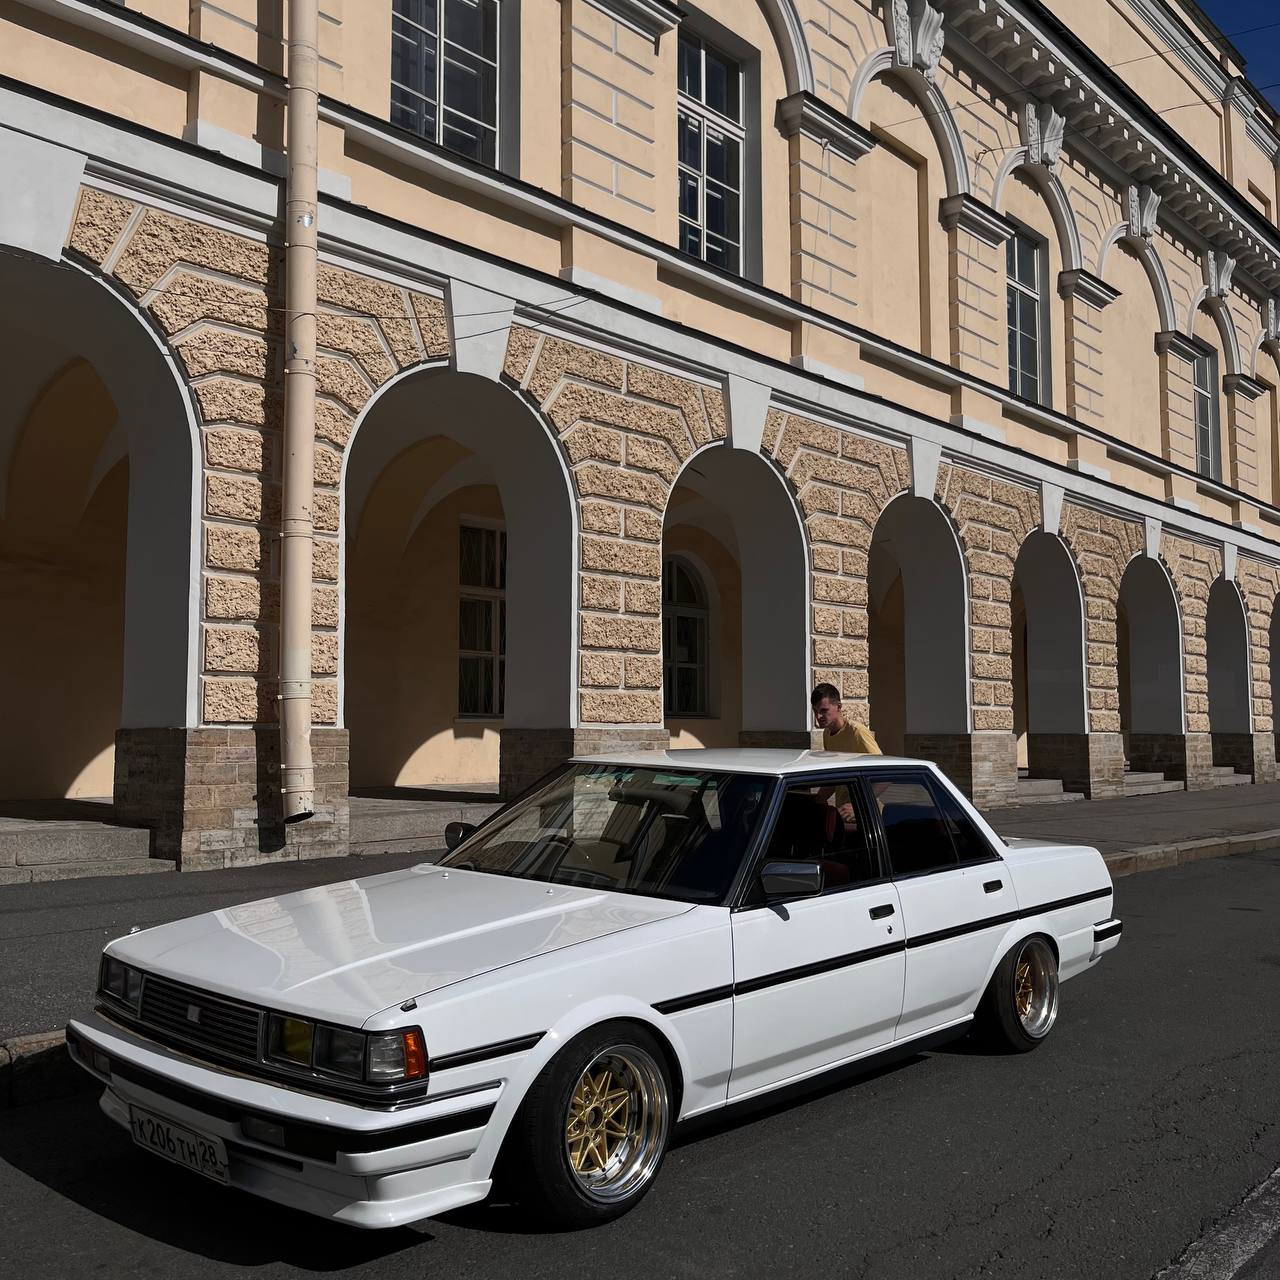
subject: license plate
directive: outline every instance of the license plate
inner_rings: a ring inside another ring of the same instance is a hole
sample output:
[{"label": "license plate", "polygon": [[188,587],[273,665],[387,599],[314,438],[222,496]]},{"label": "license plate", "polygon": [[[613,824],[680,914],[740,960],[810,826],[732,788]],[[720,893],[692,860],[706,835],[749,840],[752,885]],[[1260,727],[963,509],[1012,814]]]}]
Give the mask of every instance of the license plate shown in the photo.
[{"label": "license plate", "polygon": [[136,1107],[130,1107],[130,1125],[134,1141],[139,1145],[177,1164],[193,1170],[223,1184],[229,1182],[225,1144],[219,1139],[198,1134],[165,1118]]}]

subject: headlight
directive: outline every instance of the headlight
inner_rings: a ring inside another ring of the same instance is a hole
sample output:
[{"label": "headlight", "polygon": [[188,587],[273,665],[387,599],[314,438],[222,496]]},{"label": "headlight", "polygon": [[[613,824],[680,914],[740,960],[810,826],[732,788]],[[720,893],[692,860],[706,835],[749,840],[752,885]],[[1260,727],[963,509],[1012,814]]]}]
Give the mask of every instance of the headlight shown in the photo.
[{"label": "headlight", "polygon": [[269,1022],[268,1057],[278,1063],[326,1073],[372,1084],[388,1084],[424,1080],[427,1076],[427,1058],[424,1039],[420,1028],[371,1035],[285,1015],[272,1015]]},{"label": "headlight", "polygon": [[99,992],[129,1007],[135,1014],[139,1009],[141,989],[141,972],[109,955],[104,954],[101,961],[99,985]]}]

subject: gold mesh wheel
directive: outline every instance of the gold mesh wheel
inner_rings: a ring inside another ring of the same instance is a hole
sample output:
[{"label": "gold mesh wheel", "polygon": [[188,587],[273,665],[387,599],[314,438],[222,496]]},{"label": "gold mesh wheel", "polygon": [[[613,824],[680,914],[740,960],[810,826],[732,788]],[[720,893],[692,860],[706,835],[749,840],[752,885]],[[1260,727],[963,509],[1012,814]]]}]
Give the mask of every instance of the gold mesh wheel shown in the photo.
[{"label": "gold mesh wheel", "polygon": [[661,1160],[670,1121],[668,1092],[663,1072],[648,1052],[636,1045],[617,1045],[599,1052],[584,1068],[571,1094],[565,1118],[564,1138],[569,1167],[581,1190],[594,1199],[608,1203],[630,1196],[651,1178]]}]

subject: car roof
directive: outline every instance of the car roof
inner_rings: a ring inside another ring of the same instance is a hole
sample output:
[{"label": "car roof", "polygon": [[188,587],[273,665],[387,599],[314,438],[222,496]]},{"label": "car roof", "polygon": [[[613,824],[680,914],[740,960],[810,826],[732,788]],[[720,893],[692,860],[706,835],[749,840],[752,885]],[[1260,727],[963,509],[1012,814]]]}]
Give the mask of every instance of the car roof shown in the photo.
[{"label": "car roof", "polygon": [[660,768],[789,776],[823,772],[849,767],[921,766],[934,767],[927,761],[903,757],[829,751],[762,748],[679,748],[675,749],[590,754],[574,756],[573,763],[613,764],[631,767]]}]

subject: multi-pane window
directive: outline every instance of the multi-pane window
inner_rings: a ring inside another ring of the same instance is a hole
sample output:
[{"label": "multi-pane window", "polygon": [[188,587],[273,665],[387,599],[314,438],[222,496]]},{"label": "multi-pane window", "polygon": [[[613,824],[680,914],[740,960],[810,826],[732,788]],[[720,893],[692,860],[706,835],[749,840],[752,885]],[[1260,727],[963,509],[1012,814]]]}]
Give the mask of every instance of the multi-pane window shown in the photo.
[{"label": "multi-pane window", "polygon": [[1193,391],[1196,451],[1196,469],[1200,474],[1213,479],[1220,479],[1220,441],[1217,396],[1217,371],[1215,354],[1207,351],[1197,355],[1193,362]]},{"label": "multi-pane window", "polygon": [[393,0],[392,27],[391,122],[484,164],[496,166],[498,123],[498,55],[500,0]]},{"label": "multi-pane window", "polygon": [[1009,390],[1031,401],[1043,402],[1046,398],[1047,384],[1045,357],[1047,350],[1044,331],[1046,327],[1045,256],[1043,243],[1017,229],[1006,243]]},{"label": "multi-pane window", "polygon": [[463,524],[460,528],[459,549],[459,653],[458,710],[460,715],[499,718],[503,715],[505,690],[505,624],[506,534],[502,529]]},{"label": "multi-pane window", "polygon": [[663,621],[664,711],[667,716],[698,716],[708,714],[708,639],[709,617],[706,593],[696,573],[683,561],[673,558],[665,561],[663,568]]},{"label": "multi-pane window", "polygon": [[743,156],[744,140],[741,66],[695,36],[681,31],[678,54],[678,128],[679,242],[681,251],[730,272],[741,272],[743,229]]}]

